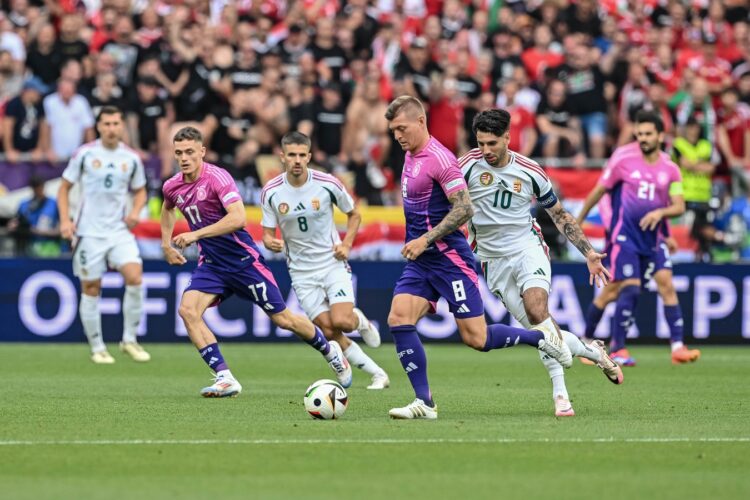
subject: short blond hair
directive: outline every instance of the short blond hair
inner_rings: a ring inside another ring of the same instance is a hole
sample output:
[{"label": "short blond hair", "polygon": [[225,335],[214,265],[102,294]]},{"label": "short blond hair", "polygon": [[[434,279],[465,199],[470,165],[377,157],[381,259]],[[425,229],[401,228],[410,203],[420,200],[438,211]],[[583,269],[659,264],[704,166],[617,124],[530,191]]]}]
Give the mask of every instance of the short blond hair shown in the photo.
[{"label": "short blond hair", "polygon": [[420,116],[425,116],[425,110],[423,105],[420,100],[415,97],[408,95],[402,95],[393,100],[389,105],[385,114],[385,118],[389,121],[392,121],[399,114],[407,110],[416,110]]}]

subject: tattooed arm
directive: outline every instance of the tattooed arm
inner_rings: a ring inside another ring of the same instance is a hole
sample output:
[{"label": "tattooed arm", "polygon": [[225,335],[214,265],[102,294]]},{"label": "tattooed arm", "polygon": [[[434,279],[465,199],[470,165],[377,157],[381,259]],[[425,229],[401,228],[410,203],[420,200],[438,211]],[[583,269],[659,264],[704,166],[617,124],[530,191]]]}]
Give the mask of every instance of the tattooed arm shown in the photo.
[{"label": "tattooed arm", "polygon": [[561,203],[558,201],[550,208],[547,211],[558,229],[581,253],[586,258],[588,267],[590,272],[590,283],[598,283],[606,284],[611,275],[602,264],[602,260],[607,254],[600,254],[595,251],[583,232],[580,226],[572,215],[564,209]]},{"label": "tattooed arm", "polygon": [[452,205],[451,209],[441,222],[431,230],[420,237],[408,242],[403,248],[401,254],[409,260],[414,260],[436,241],[456,230],[466,223],[473,216],[474,212],[467,189],[461,189],[449,195],[448,198]]}]

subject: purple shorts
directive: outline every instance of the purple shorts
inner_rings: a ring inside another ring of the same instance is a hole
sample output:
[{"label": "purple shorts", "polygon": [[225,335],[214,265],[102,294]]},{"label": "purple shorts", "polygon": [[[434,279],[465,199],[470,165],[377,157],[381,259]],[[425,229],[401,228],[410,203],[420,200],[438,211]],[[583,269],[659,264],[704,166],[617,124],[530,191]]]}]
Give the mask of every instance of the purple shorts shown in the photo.
[{"label": "purple shorts", "polygon": [[478,278],[474,268],[473,255],[468,258],[462,258],[455,250],[451,250],[437,257],[420,258],[415,261],[408,261],[400,277],[395,286],[394,295],[407,294],[418,296],[424,298],[429,301],[434,313],[436,303],[440,297],[445,298],[449,305],[449,311],[457,318],[465,318],[476,317],[484,314],[483,303],[478,284]]},{"label": "purple shorts", "polygon": [[619,281],[636,278],[641,280],[643,287],[649,282],[655,273],[663,269],[672,269],[672,264],[667,246],[665,242],[659,242],[657,249],[649,254],[640,254],[629,246],[616,243],[608,245],[607,252],[607,256],[604,260],[603,265],[609,269],[613,277],[613,281]]},{"label": "purple shorts", "polygon": [[211,306],[218,305],[221,301],[235,294],[260,306],[269,315],[280,313],[287,308],[282,295],[270,270],[263,261],[255,261],[251,265],[230,270],[206,264],[200,265],[193,271],[190,282],[184,291],[195,290],[220,296]]}]

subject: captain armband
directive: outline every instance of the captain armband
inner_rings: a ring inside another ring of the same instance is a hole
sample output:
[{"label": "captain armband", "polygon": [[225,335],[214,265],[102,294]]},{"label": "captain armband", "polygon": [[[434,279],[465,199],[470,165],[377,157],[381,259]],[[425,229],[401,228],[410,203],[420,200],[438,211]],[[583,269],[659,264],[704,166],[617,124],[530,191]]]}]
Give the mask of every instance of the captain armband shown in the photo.
[{"label": "captain armband", "polygon": [[551,188],[547,193],[537,198],[537,203],[544,208],[548,209],[554,206],[558,201],[557,197]]}]

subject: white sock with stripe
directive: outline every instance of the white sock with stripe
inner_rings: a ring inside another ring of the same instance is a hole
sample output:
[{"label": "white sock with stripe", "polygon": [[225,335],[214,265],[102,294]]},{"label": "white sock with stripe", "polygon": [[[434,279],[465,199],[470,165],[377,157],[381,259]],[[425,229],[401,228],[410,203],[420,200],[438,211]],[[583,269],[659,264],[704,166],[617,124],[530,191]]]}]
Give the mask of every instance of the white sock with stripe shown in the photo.
[{"label": "white sock with stripe", "polygon": [[103,338],[101,324],[101,317],[99,307],[99,296],[89,296],[83,293],[80,300],[79,309],[80,318],[83,326],[83,328],[93,353],[101,352],[107,350]]}]

